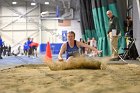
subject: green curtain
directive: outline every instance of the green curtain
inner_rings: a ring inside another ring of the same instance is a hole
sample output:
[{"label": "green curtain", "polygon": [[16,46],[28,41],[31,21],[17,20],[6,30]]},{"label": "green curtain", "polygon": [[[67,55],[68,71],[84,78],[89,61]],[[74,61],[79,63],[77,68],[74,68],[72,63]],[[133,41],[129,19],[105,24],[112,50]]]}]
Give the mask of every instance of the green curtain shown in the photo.
[{"label": "green curtain", "polygon": [[111,10],[115,16],[117,16],[119,19],[119,24],[121,32],[122,35],[119,38],[118,42],[119,54],[124,52],[124,50],[122,49],[124,49],[126,45],[125,40],[123,28],[123,23],[122,18],[117,10],[118,10],[116,4],[117,3],[116,0],[80,0],[80,9],[81,25],[82,35],[83,39],[87,40],[87,38],[91,38],[93,37],[97,40],[98,44],[97,43],[98,49],[103,51],[101,56],[108,56],[112,54],[110,48],[111,50],[110,46],[110,42],[107,36],[108,26],[108,18],[106,14],[107,9],[108,10]]},{"label": "green curtain", "polygon": [[106,56],[111,55],[110,45],[109,40],[107,36],[108,26],[108,18],[106,14],[107,9],[108,10],[111,10],[115,16],[117,16],[119,19],[119,24],[121,32],[122,35],[119,38],[118,42],[119,54],[124,52],[123,48],[124,48],[126,44],[125,43],[124,33],[123,28],[123,22],[121,16],[120,17],[119,12],[117,12],[116,0],[91,0],[92,2],[92,11],[93,15],[94,23],[96,34],[98,38],[98,49],[103,51],[102,56]]},{"label": "green curtain", "polygon": [[90,38],[91,40],[92,37],[97,38],[96,34],[95,29],[93,18],[92,9],[92,5],[91,0],[80,0],[80,11],[81,23],[82,37],[83,39],[87,41],[87,38]]}]

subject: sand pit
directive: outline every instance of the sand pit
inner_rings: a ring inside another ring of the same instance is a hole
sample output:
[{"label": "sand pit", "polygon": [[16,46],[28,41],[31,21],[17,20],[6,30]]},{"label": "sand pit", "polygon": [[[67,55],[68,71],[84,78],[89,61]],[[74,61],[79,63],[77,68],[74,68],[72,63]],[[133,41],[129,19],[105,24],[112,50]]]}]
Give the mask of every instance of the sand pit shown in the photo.
[{"label": "sand pit", "polygon": [[140,64],[133,64],[117,65],[115,64],[111,65],[107,65],[107,68],[103,70],[99,69],[79,69],[63,70],[53,71],[45,64],[41,64],[43,65],[24,65],[9,69],[1,70],[0,73],[0,81],[1,79],[0,86],[0,93],[140,93]]}]

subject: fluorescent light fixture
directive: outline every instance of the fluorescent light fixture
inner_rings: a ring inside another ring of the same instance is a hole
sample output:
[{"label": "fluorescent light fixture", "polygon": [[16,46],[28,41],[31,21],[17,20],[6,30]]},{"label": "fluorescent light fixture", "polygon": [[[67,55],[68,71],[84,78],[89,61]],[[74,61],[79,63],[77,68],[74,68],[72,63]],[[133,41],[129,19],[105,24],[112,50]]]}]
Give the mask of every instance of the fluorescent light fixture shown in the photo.
[{"label": "fluorescent light fixture", "polygon": [[14,1],[13,3],[12,1],[12,4],[16,4],[18,3]]},{"label": "fluorescent light fixture", "polygon": [[48,3],[50,2],[45,2],[46,5],[50,4]]},{"label": "fluorescent light fixture", "polygon": [[32,6],[36,5],[36,3],[31,3]]}]

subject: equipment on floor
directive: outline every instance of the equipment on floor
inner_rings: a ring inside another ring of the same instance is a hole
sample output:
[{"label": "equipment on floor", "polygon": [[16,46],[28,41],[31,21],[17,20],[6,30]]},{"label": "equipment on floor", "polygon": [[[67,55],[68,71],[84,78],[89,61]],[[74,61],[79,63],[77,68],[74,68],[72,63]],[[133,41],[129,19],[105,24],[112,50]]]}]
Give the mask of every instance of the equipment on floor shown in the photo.
[{"label": "equipment on floor", "polygon": [[128,41],[129,39],[129,43],[127,47],[128,48],[124,48],[125,51],[123,55],[122,56],[123,59],[130,59],[137,60],[135,59],[139,56],[136,48],[135,43],[136,39],[129,37]]}]

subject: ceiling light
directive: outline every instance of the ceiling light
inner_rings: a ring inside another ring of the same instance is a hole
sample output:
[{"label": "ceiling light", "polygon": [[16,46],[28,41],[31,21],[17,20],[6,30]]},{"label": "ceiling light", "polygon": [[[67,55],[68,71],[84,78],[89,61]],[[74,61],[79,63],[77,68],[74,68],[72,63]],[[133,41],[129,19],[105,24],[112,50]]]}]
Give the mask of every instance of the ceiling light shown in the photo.
[{"label": "ceiling light", "polygon": [[18,3],[14,1],[13,3],[12,1],[12,4],[16,4]]},{"label": "ceiling light", "polygon": [[31,3],[32,6],[33,4],[33,6],[37,4],[35,3]]},{"label": "ceiling light", "polygon": [[50,2],[45,2],[46,5],[50,4],[48,3]]}]

